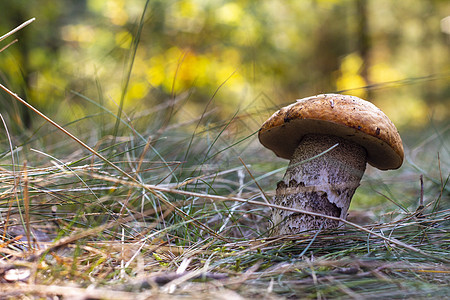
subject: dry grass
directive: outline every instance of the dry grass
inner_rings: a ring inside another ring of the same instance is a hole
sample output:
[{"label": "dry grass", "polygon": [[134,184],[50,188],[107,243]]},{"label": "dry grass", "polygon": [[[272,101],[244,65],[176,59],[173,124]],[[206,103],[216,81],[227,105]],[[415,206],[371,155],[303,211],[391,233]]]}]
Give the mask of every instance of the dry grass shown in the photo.
[{"label": "dry grass", "polygon": [[[176,183],[146,184],[141,172],[137,182],[130,180],[100,160],[86,156],[72,162],[52,161],[47,167],[32,167],[30,162],[26,165],[4,165],[0,173],[3,243],[0,251],[3,256],[1,270],[3,280],[0,290],[4,298],[26,297],[36,299],[58,296],[67,299],[77,296],[83,299],[160,299],[178,297],[200,299],[227,297],[233,299],[258,297],[265,298],[404,298],[445,297],[449,284],[449,218],[447,180],[440,171],[436,180],[442,184],[426,183],[424,207],[419,211],[394,209],[379,216],[379,221],[364,225],[348,222],[341,230],[291,236],[269,237],[267,231],[270,205],[264,201],[265,196],[243,166],[220,171],[219,166],[209,165],[205,175],[182,178]],[[153,161],[146,160],[142,157],[126,161],[123,157],[115,157],[113,163],[138,167],[152,165]],[[146,171],[148,178],[163,178],[167,176],[167,166],[158,166]],[[10,274],[20,271],[25,273],[23,280]],[[132,151],[124,151],[123,156],[129,156]],[[146,149],[143,142],[139,149]],[[416,192],[421,195],[420,186]]]}]

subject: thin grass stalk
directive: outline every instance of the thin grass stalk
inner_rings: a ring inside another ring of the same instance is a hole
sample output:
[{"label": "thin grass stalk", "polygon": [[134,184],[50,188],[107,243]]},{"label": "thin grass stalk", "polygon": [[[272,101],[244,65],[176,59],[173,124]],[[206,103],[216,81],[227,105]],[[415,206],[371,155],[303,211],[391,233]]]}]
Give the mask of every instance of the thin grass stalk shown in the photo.
[{"label": "thin grass stalk", "polygon": [[253,175],[244,162],[241,157],[238,158],[242,164],[245,168],[247,172],[252,179],[253,181],[256,185],[264,197],[263,197],[266,203],[270,203],[269,200],[269,198],[265,192],[259,184],[258,182]]},{"label": "thin grass stalk", "polygon": [[28,243],[28,247],[29,251],[33,251],[31,238],[30,217],[30,202],[28,186],[28,176],[27,165],[26,160],[23,165],[23,172],[22,170],[23,178],[23,197],[25,213],[25,221],[26,235]]},{"label": "thin grass stalk", "polygon": [[131,56],[128,63],[128,67],[125,79],[123,86],[117,114],[117,117],[113,133],[113,137],[117,137],[120,121],[121,115],[122,113],[126,95],[128,91],[128,87],[130,80],[135,58],[139,44],[143,26],[144,26],[144,19],[147,9],[148,5],[150,1],[147,0],[144,6],[139,23],[137,32],[133,40],[131,52]]},{"label": "thin grass stalk", "polygon": [[13,34],[30,24],[34,21],[35,21],[35,18],[32,18],[28,20],[15,28],[4,35],[0,37],[0,41],[1,41]]},{"label": "thin grass stalk", "polygon": [[[216,95],[221,88],[233,77],[237,70],[235,70],[232,74],[221,83],[216,89],[205,106],[205,107],[201,116],[196,125],[195,129],[194,129],[192,134],[187,148],[185,152],[184,160],[187,160],[194,138],[197,132],[198,127],[200,126],[201,122],[206,114],[209,106],[215,98]],[[204,159],[203,162],[204,163],[210,159]]]},{"label": "thin grass stalk", "polygon": [[[18,198],[17,192],[18,180],[16,176],[15,163],[13,147],[10,134],[7,126],[2,114],[0,112],[0,117],[2,121],[3,126],[5,129],[6,134],[8,141],[11,155],[12,169],[12,174],[14,182],[14,189],[13,187],[14,198]],[[13,200],[9,200],[9,205],[5,223],[4,222],[4,227],[3,240],[7,239],[6,238],[7,229],[9,222],[11,209],[12,209]]]},{"label": "thin grass stalk", "polygon": [[7,49],[8,48],[12,45],[18,42],[18,39],[16,39],[12,41],[5,46],[0,49],[0,53]]}]

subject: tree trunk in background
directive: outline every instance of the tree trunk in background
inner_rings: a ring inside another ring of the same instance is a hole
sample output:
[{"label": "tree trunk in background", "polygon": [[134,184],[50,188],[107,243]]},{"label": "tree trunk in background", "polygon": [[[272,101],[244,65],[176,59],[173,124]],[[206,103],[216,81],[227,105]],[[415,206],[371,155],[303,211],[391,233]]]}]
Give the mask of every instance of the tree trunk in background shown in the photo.
[{"label": "tree trunk in background", "polygon": [[[370,85],[371,83],[368,72],[370,65],[370,39],[368,21],[368,11],[367,6],[368,0],[356,0],[357,20],[357,42],[358,52],[363,61],[363,63],[361,71],[361,75],[365,81],[367,85]],[[366,90],[368,100],[371,99],[371,89]]]}]

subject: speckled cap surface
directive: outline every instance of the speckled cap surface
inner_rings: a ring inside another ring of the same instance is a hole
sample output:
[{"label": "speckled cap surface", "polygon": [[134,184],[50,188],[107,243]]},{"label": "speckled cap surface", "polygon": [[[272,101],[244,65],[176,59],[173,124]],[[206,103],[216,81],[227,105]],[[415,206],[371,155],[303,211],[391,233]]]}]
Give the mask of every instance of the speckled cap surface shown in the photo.
[{"label": "speckled cap surface", "polygon": [[316,96],[300,99],[288,106],[282,108],[271,116],[260,128],[258,135],[261,144],[272,151],[281,158],[290,159],[303,137],[308,134],[319,134],[339,136],[360,145],[366,149],[368,163],[381,170],[396,169],[401,166],[404,158],[404,152],[401,138],[395,126],[381,110],[371,103],[354,96],[335,94],[322,94]]}]

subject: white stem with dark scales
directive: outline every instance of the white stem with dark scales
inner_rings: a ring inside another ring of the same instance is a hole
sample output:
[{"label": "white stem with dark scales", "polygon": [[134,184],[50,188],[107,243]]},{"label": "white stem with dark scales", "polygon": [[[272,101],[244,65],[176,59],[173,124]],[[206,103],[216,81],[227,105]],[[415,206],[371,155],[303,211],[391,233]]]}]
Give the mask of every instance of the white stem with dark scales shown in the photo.
[{"label": "white stem with dark scales", "polygon": [[[362,147],[339,137],[328,135],[308,135],[303,138],[293,155],[283,180],[278,183],[273,203],[286,207],[300,209],[346,219],[347,213],[351,199],[360,182],[366,167],[366,150]],[[273,230],[272,235],[287,234],[294,234],[307,230],[311,230],[335,228],[340,225],[338,221],[273,208],[272,214]],[[337,144],[339,145],[326,153],[309,161],[313,157],[318,155]]]}]

